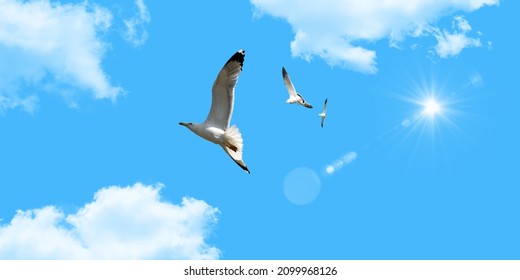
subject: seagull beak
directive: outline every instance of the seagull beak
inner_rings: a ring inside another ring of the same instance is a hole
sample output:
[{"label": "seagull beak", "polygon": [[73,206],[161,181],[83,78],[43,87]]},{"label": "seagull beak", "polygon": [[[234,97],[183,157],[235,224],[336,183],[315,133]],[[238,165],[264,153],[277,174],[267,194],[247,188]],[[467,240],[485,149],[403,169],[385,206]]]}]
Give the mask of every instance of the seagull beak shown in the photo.
[{"label": "seagull beak", "polygon": [[179,122],[179,126],[180,125],[187,127],[187,124],[183,122]]}]

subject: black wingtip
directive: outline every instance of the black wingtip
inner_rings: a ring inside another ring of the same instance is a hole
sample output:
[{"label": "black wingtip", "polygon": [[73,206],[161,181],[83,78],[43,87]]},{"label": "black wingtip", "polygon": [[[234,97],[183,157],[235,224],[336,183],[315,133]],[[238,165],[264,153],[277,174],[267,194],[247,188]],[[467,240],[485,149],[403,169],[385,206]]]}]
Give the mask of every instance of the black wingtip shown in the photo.
[{"label": "black wingtip", "polygon": [[240,48],[226,63],[226,64],[231,62],[234,61],[238,62],[239,63],[241,68],[243,67],[243,64],[245,56],[245,50],[241,49]]},{"label": "black wingtip", "polygon": [[247,166],[243,165],[243,166],[239,164],[240,167],[249,174],[250,174],[250,172]]},{"label": "black wingtip", "polygon": [[283,76],[287,75],[287,73],[286,69],[282,66],[282,74]]},{"label": "black wingtip", "polygon": [[240,162],[233,159],[236,164],[245,171],[249,174],[250,174],[250,172],[248,168],[245,164],[243,164]]}]

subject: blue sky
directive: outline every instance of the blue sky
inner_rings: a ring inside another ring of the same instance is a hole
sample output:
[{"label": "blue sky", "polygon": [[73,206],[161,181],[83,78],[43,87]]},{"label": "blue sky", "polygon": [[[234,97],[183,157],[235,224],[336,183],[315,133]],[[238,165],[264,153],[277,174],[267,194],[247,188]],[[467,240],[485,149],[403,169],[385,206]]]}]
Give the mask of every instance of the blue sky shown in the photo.
[{"label": "blue sky", "polygon": [[[322,259],[519,259],[520,207],[518,104],[520,100],[515,67],[520,62],[512,30],[519,7],[517,1],[419,1],[395,1],[385,6],[373,1],[334,0],[325,5],[302,1],[165,2],[141,0],[118,3],[110,1],[30,1],[8,0],[0,2],[0,258],[97,258]],[[203,122],[210,107],[212,82],[228,58],[243,47],[247,54],[236,89],[235,107],[231,122],[239,127],[244,139],[244,159],[252,173],[245,174],[221,149],[179,126],[177,122]],[[285,66],[295,86],[315,109],[285,104],[287,98],[280,67]],[[423,103],[433,96],[441,106],[436,114],[425,114]],[[329,101],[325,128],[321,128],[319,114],[326,97]]]}]

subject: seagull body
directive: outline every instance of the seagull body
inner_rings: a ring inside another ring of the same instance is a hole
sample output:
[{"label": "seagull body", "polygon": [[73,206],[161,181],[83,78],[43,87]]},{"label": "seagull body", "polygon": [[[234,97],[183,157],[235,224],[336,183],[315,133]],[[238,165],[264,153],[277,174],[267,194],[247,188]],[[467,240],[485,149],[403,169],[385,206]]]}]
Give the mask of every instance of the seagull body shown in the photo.
[{"label": "seagull body", "polygon": [[297,93],[293,85],[287,72],[283,66],[282,68],[282,74],[284,83],[287,90],[289,94],[289,99],[287,99],[286,103],[291,104],[297,103],[298,104],[303,106],[307,108],[313,108],[311,104],[307,103],[304,99],[301,94]]},{"label": "seagull body", "polygon": [[193,123],[188,123],[180,122],[179,124],[186,127],[199,136],[213,143],[220,145],[231,158],[244,170],[248,173],[250,173],[245,163],[242,158],[243,144],[243,140],[240,131],[235,125],[229,127],[231,116],[233,111],[235,87],[244,62],[245,51],[241,49],[234,54],[226,63],[219,73],[213,85],[212,92],[212,102],[209,114],[204,122],[199,124]]},{"label": "seagull body", "polygon": [[327,98],[324,103],[324,108],[322,113],[318,114],[321,118],[321,127],[325,126],[324,125],[324,121],[326,117],[327,104],[328,100]]}]

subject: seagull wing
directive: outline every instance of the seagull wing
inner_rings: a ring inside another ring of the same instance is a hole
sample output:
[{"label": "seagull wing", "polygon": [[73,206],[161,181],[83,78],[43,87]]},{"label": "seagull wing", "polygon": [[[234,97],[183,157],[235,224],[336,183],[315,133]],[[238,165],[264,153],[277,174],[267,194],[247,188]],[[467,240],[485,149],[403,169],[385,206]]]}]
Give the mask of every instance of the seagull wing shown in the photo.
[{"label": "seagull wing", "polygon": [[293,85],[287,72],[283,66],[282,68],[282,74],[284,83],[286,88],[288,92],[290,97],[296,97],[297,95],[297,94]]},{"label": "seagull wing", "polygon": [[324,103],[324,106],[323,113],[326,114],[328,100],[327,98]]},{"label": "seagull wing", "polygon": [[212,102],[210,111],[204,123],[210,123],[214,126],[226,130],[229,126],[234,104],[234,93],[239,74],[241,73],[245,55],[245,51],[241,49],[234,54],[226,63],[219,73],[213,85],[212,92]]}]

